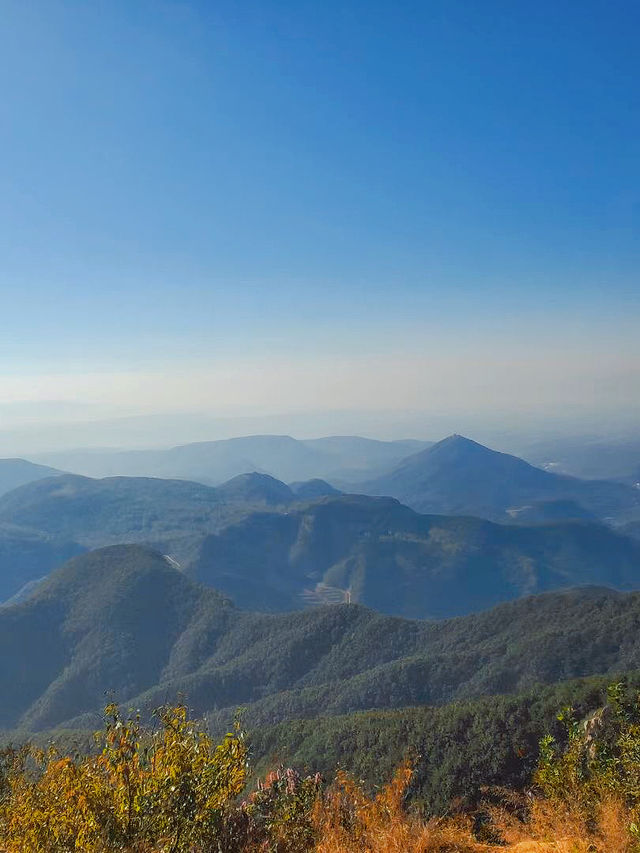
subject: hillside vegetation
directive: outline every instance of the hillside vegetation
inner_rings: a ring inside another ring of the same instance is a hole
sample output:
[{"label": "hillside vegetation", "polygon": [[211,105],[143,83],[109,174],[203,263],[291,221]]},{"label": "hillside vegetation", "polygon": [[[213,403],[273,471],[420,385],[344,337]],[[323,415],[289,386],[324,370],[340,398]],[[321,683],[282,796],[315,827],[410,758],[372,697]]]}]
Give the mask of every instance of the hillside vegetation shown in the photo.
[{"label": "hillside vegetation", "polygon": [[21,528],[15,525],[0,522],[0,604],[18,593],[29,583],[43,578],[53,569],[86,549],[76,541],[65,539],[54,532],[50,533]]},{"label": "hillside vegetation", "polygon": [[[165,706],[156,711],[157,726],[143,729],[139,715],[127,719],[113,703],[105,709],[105,729],[97,734],[98,754],[68,754],[51,745],[45,753],[28,745],[3,751],[0,764],[0,842],[7,853],[65,853],[72,850],[91,853],[203,853],[214,850],[230,853],[358,853],[406,853],[477,853],[509,849],[521,853],[633,853],[639,846],[640,697],[628,694],[621,683],[609,687],[607,704],[581,725],[571,707],[558,715],[565,727],[560,739],[549,733],[541,739],[533,791],[524,797],[519,789],[486,786],[487,778],[476,779],[476,789],[483,794],[473,810],[451,801],[447,816],[428,819],[406,804],[415,780],[414,759],[407,757],[387,782],[373,796],[350,774],[340,770],[325,781],[319,773],[304,777],[294,769],[281,767],[249,786],[249,750],[239,727],[216,744],[202,727],[189,718],[185,706]],[[492,732],[486,732],[485,742],[490,751]]]},{"label": "hillside vegetation", "polygon": [[189,580],[160,554],[139,546],[114,546],[77,557],[51,575],[25,602],[0,610],[0,646],[13,651],[0,659],[0,685],[5,699],[0,710],[2,728],[44,729],[64,723],[87,727],[102,704],[104,690],[112,690],[119,699],[148,709],[183,694],[198,713],[216,711],[216,718],[226,725],[238,705],[247,705],[247,722],[265,724],[293,718],[417,704],[442,704],[457,699],[521,690],[540,683],[553,683],[568,678],[640,668],[640,594],[588,589],[548,594],[501,605],[492,611],[440,622],[413,621],[386,616],[353,604],[321,607],[302,612],[269,615],[239,611],[226,598]]}]

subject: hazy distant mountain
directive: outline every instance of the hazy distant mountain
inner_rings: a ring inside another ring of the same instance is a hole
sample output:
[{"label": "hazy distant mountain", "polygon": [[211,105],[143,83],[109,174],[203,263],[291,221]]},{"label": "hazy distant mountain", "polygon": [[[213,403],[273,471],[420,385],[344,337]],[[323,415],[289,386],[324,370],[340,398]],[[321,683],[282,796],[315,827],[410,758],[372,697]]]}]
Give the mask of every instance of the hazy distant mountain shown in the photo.
[{"label": "hazy distant mountain", "polygon": [[24,484],[41,479],[61,474],[62,472],[50,467],[33,463],[23,459],[15,458],[0,459],[0,495],[4,494]]},{"label": "hazy distant mountain", "polygon": [[289,436],[261,435],[190,444],[163,450],[121,451],[93,450],[48,454],[41,458],[75,473],[95,477],[119,475],[186,479],[215,486],[240,474],[255,472],[265,473],[286,482],[320,478],[350,482],[375,475],[395,465],[403,458],[429,444],[413,440],[388,442],[356,437],[332,437],[310,440],[297,440]]},{"label": "hazy distant mountain", "polygon": [[317,478],[309,480],[291,483],[290,487],[295,496],[298,500],[314,500],[322,497],[341,494],[340,490],[337,489],[324,480]]},{"label": "hazy distant mountain", "polygon": [[614,480],[633,485],[640,481],[640,437],[630,438],[607,438],[561,437],[538,441],[524,448],[522,455],[534,464],[554,473],[566,474],[582,478]]},{"label": "hazy distant mountain", "polygon": [[382,441],[356,436],[331,436],[329,437],[303,441],[305,445],[330,457],[334,462],[323,472],[316,472],[313,476],[325,478],[340,485],[346,482],[354,483],[371,476],[372,471],[383,472],[392,468],[409,455],[431,446],[434,442],[405,439],[407,440]]},{"label": "hazy distant mountain", "polygon": [[[621,484],[604,481],[587,481],[551,473],[535,467],[519,458],[492,450],[462,436],[454,435],[406,459],[394,470],[363,485],[361,490],[371,494],[390,495],[422,513],[467,514],[499,521],[509,521],[532,506],[560,500],[573,502],[571,512],[575,512],[575,503],[602,520],[621,522],[640,516],[640,491]],[[549,504],[552,518],[557,518],[557,505]]]},{"label": "hazy distant mountain", "polygon": [[285,512],[257,512],[205,539],[198,558],[189,570],[197,579],[228,594],[241,607],[249,609],[292,610],[307,602],[352,600],[387,613],[415,617],[440,617],[466,613],[534,592],[580,584],[597,584],[629,589],[640,587],[640,544],[600,524],[568,523],[528,527],[500,525],[474,518],[420,515],[394,500],[351,495],[330,498]]},{"label": "hazy distant mountain", "polygon": [[640,594],[623,595],[606,590],[586,589],[529,598],[480,614],[439,623],[404,620],[379,614],[357,605],[325,607],[288,614],[241,613],[216,592],[193,583],[158,553],[136,546],[116,546],[80,556],[54,572],[24,603],[0,609],[0,726],[35,730],[71,721],[89,726],[105,701],[105,690],[133,707],[150,708],[183,696],[198,713],[222,709],[227,722],[237,705],[249,704],[252,717],[267,721],[370,708],[442,703],[458,698],[509,691],[581,675],[625,670],[640,667],[640,638],[635,628],[640,618]]}]

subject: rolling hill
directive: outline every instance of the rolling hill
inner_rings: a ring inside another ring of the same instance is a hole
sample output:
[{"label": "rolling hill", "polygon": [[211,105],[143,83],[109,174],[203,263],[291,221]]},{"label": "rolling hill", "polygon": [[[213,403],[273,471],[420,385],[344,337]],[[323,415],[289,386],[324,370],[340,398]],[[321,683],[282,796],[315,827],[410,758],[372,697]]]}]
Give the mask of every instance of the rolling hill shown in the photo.
[{"label": "rolling hill", "polygon": [[551,502],[552,518],[558,518],[552,502],[568,501],[573,515],[576,507],[604,521],[619,524],[640,517],[640,491],[623,484],[605,481],[583,480],[553,473],[535,467],[517,457],[494,451],[460,435],[453,435],[422,451],[407,458],[391,472],[363,484],[360,490],[369,494],[393,496],[419,512],[475,516],[501,522],[508,522],[535,507],[543,507],[545,502]]},{"label": "rolling hill", "polygon": [[219,500],[230,502],[238,502],[256,505],[264,505],[271,506],[286,505],[294,500],[294,493],[288,485],[266,474],[253,472],[238,475],[216,488],[216,494]]},{"label": "rolling hill", "polygon": [[0,727],[39,730],[63,723],[77,726],[92,725],[108,691],[134,707],[149,708],[184,695],[197,713],[210,712],[213,720],[228,722],[235,706],[246,703],[251,723],[271,723],[286,719],[416,704],[440,704],[458,699],[522,689],[584,675],[640,668],[640,593],[625,594],[594,588],[547,594],[501,605],[491,611],[441,622],[406,620],[379,614],[357,605],[330,606],[288,614],[260,614],[238,611],[220,593],[191,582],[160,554],[139,546],[111,546],[75,558],[57,570],[22,603],[0,609],[0,688],[4,697],[0,713]]},{"label": "rolling hill", "polygon": [[337,489],[322,479],[316,478],[310,480],[291,483],[290,487],[296,499],[302,501],[308,501],[317,499],[322,497],[341,494],[340,490]]}]

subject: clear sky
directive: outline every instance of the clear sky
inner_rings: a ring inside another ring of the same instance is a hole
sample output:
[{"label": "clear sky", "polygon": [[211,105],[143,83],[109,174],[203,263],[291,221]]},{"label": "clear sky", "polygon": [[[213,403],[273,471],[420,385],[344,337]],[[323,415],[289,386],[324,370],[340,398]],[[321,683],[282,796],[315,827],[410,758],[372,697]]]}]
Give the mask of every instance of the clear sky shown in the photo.
[{"label": "clear sky", "polygon": [[3,0],[0,11],[0,415],[7,430],[38,418],[43,422],[202,411],[218,417],[318,411],[362,411],[361,433],[374,431],[367,412],[492,413],[628,412],[640,404],[640,5],[633,1],[469,0],[313,0]]}]

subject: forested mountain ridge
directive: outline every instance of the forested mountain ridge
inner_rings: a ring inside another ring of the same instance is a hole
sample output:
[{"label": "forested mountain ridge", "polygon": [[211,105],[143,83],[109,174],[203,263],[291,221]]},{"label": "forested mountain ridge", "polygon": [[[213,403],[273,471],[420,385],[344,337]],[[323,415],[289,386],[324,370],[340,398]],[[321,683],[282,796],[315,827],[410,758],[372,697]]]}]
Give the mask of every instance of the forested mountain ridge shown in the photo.
[{"label": "forested mountain ridge", "polygon": [[0,726],[38,730],[74,720],[76,724],[91,724],[77,715],[98,712],[108,691],[137,707],[153,707],[181,695],[200,713],[218,709],[216,718],[227,723],[237,705],[249,705],[248,720],[262,723],[312,715],[418,704],[440,704],[456,699],[515,690],[572,677],[640,668],[640,593],[623,594],[601,589],[575,590],[519,600],[480,614],[439,622],[406,620],[379,614],[356,605],[328,606],[288,614],[262,614],[239,611],[221,594],[191,582],[163,556],[141,546],[112,546],[73,559],[55,572],[24,602],[0,610],[0,685],[3,695]]},{"label": "forested mountain ridge", "polygon": [[640,584],[640,544],[601,525],[582,522],[531,526],[501,525],[475,518],[419,515],[394,499],[351,495],[328,497],[302,507],[290,507],[286,513],[256,512],[204,539],[198,557],[188,569],[193,577],[226,593],[241,607],[249,609],[294,610],[309,600],[356,600],[381,612],[412,617],[441,617],[467,613],[527,594],[582,584],[596,584],[631,590]]},{"label": "forested mountain ridge", "polygon": [[302,772],[320,772],[329,776],[339,767],[351,773],[373,790],[378,790],[380,778],[391,778],[396,768],[411,755],[415,772],[409,792],[412,802],[421,806],[428,815],[442,815],[451,810],[453,804],[475,807],[492,786],[520,790],[531,785],[533,772],[539,759],[539,743],[543,736],[552,734],[562,741],[564,732],[558,717],[560,709],[572,707],[577,719],[585,719],[606,705],[608,687],[613,679],[623,678],[631,694],[640,687],[640,672],[571,680],[549,685],[541,685],[518,694],[489,696],[438,706],[416,706],[384,711],[362,711],[346,714],[287,720],[273,725],[251,727],[251,748],[260,774],[279,764],[295,767]]}]

